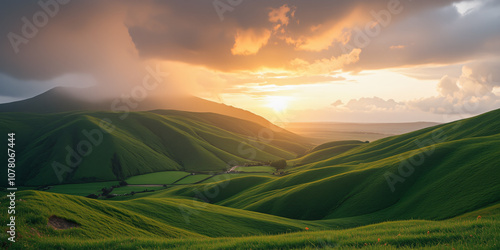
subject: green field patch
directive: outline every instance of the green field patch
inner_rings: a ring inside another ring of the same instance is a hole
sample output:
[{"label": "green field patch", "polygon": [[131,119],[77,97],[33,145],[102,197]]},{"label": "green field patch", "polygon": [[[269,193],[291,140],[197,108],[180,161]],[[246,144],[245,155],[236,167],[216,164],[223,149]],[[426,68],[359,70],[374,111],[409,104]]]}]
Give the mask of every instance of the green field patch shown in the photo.
[{"label": "green field patch", "polygon": [[112,181],[110,182],[99,182],[79,184],[74,184],[56,185],[51,187],[50,189],[46,190],[48,192],[64,194],[75,195],[86,196],[90,194],[94,194],[101,193],[101,189],[106,187],[107,188],[111,187],[112,186],[118,185],[120,183],[117,181]]},{"label": "green field patch", "polygon": [[193,184],[201,181],[210,177],[211,177],[211,175],[203,174],[198,174],[196,175],[192,175],[188,176],[177,182],[174,184]]},{"label": "green field patch", "polygon": [[116,188],[110,193],[113,194],[127,194],[133,192],[138,193],[136,192],[141,192],[147,190],[149,191],[154,190],[160,190],[165,188],[162,186],[124,186],[122,187]]},{"label": "green field patch", "polygon": [[166,171],[162,172],[159,172],[141,175],[131,177],[126,180],[127,183],[133,185],[138,185],[145,184],[143,185],[152,184],[156,184],[160,185],[165,184],[171,184],[180,179],[184,177],[189,175],[191,173],[180,171]]},{"label": "green field patch", "polygon": [[268,166],[250,166],[248,167],[238,167],[234,170],[236,171],[243,172],[268,172],[270,173],[275,172],[276,169],[272,167]]},{"label": "green field patch", "polygon": [[278,177],[268,173],[231,173],[229,174],[223,174],[217,175],[207,180],[202,182],[203,183],[211,183],[228,180],[236,178],[252,176],[267,177],[271,178],[269,179],[276,178]]}]

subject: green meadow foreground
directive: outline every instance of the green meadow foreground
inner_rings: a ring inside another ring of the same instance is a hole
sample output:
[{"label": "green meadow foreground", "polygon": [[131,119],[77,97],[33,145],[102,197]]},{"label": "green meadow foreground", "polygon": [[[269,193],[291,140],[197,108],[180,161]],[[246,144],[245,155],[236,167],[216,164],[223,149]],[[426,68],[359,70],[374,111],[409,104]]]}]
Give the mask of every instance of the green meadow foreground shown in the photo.
[{"label": "green meadow foreground", "polygon": [[[53,161],[64,161],[66,144],[75,145],[82,139],[79,130],[96,128],[98,117],[114,117],[112,113],[75,113],[47,115],[47,123],[38,126],[31,118],[16,114],[6,115],[0,123],[2,130],[15,124],[19,131],[19,149],[25,147],[26,164],[18,164],[23,177],[20,182],[26,190],[17,192],[17,243],[8,243],[6,233],[1,236],[3,246],[12,249],[93,249],[177,248],[182,249],[273,249],[368,248],[500,249],[500,239],[500,109],[476,117],[386,138],[369,143],[358,141],[336,141],[312,147],[305,139],[284,131],[276,131],[275,140],[259,140],[255,137],[263,128],[251,122],[213,114],[167,111],[133,113],[125,122],[115,121],[116,130],[104,136],[95,153],[85,157],[75,171],[65,174],[61,184],[50,165]],[[256,164],[285,158],[289,164],[282,174],[271,174],[268,167]],[[97,199],[85,198],[90,194],[100,195],[104,187],[117,186],[123,179],[129,186],[116,187],[111,193],[122,196],[101,196]],[[236,150],[242,141],[249,141],[247,149],[253,149],[254,157],[250,161],[244,150]],[[54,148],[42,158],[45,146]],[[230,159],[237,159],[237,164],[223,165]],[[28,132],[32,142],[20,136]],[[1,205],[7,204],[6,196],[2,195]],[[2,220],[7,222],[7,213],[1,213]],[[235,165],[235,172],[226,172]],[[178,143],[175,148],[169,141]]]},{"label": "green meadow foreground", "polygon": [[[381,223],[349,229],[323,230],[336,222],[334,220],[316,221],[298,221],[240,210],[207,205],[185,200],[150,198],[142,198],[131,201],[90,201],[84,198],[37,192],[25,191],[20,207],[19,213],[24,215],[19,227],[20,233],[18,243],[6,244],[11,249],[133,249],[142,248],[163,249],[167,248],[190,249],[289,249],[348,248],[389,249],[423,247],[435,249],[498,249],[500,242],[500,204],[465,214],[459,217],[442,221],[409,220]],[[58,230],[48,227],[46,217],[54,213],[55,210],[59,215],[82,223],[79,228]],[[186,221],[179,212],[178,205],[188,210],[192,208],[192,217]],[[147,207],[154,211],[144,211]],[[43,204],[54,204],[47,207]]]},{"label": "green meadow foreground", "polygon": [[[381,223],[349,229],[324,230],[338,223],[334,220],[312,221],[292,220],[268,215],[217,206],[193,201],[170,198],[141,198],[128,201],[108,201],[90,200],[82,197],[53,194],[42,192],[24,191],[18,209],[20,216],[18,242],[12,244],[4,243],[4,247],[8,246],[12,249],[103,249],[169,248],[190,249],[299,249],[368,247],[375,249],[379,248],[426,247],[438,249],[498,249],[500,228],[500,205],[495,205],[443,221],[407,220]],[[81,224],[78,228],[59,230],[47,226],[47,217],[55,214]],[[183,216],[182,209],[187,212]]]}]

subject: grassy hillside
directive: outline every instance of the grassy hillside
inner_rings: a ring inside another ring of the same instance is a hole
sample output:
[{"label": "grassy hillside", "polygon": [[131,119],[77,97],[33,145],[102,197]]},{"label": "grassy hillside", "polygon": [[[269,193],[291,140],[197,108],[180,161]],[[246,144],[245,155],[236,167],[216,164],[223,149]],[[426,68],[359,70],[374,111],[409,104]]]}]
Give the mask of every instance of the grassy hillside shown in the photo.
[{"label": "grassy hillside", "polygon": [[49,192],[56,193],[76,195],[82,196],[86,196],[92,194],[102,193],[101,189],[106,188],[108,188],[114,186],[119,185],[119,181],[113,181],[109,182],[98,182],[94,183],[76,184],[68,184],[51,186],[47,191]]},{"label": "grassy hillside", "polygon": [[247,167],[238,167],[234,170],[240,172],[266,172],[271,173],[276,171],[277,170],[273,167],[267,166],[249,166]]},{"label": "grassy hillside", "polygon": [[342,154],[352,149],[365,144],[364,142],[352,140],[347,141],[335,141],[322,144],[314,148],[304,156],[299,158],[288,161],[288,164],[292,166],[298,165],[302,165],[316,162],[331,158],[338,155]]},{"label": "grassy hillside", "polygon": [[[301,230],[308,225],[320,228],[319,224],[288,219],[247,211],[222,207],[190,199],[145,197],[122,201],[106,201],[91,199],[79,196],[59,194],[37,191],[23,191],[18,193],[19,201],[16,209],[19,214],[18,229],[22,234],[29,233],[31,228],[35,228],[37,232],[45,236],[62,237],[73,237],[91,239],[125,237],[143,237],[160,236],[168,238],[234,236],[240,236],[252,234],[274,234]],[[48,218],[54,215],[80,225],[76,228],[71,230],[54,230],[47,226]],[[2,220],[7,222],[6,213],[2,213]],[[0,202],[5,203],[7,198],[2,198]],[[108,230],[111,226],[113,230]]]},{"label": "grassy hillside", "polygon": [[180,179],[189,175],[189,173],[181,171],[167,171],[163,172],[159,172],[135,176],[126,179],[126,182],[133,185],[150,184],[156,185],[171,184],[175,182]]},{"label": "grassy hillside", "polygon": [[494,136],[500,134],[500,110],[496,110],[478,116],[442,125],[431,127],[405,134],[386,138],[370,143],[351,151],[347,154],[340,155],[329,160],[310,165],[314,167],[329,166],[338,164],[371,162],[415,150],[424,150],[426,146],[442,143],[474,138],[481,138],[486,141],[490,140],[490,136]]},{"label": "grassy hillside", "polygon": [[[19,194],[23,201],[19,202],[18,211],[24,215],[20,219],[18,229],[18,242],[12,244],[5,241],[6,236],[2,235],[2,246],[11,249],[60,249],[135,249],[139,248],[212,249],[309,249],[337,247],[343,248],[368,247],[375,249],[393,249],[407,247],[431,247],[436,249],[453,248],[496,249],[500,243],[499,231],[500,227],[500,205],[495,205],[463,215],[457,218],[441,221],[412,220],[388,222],[344,230],[327,230],[324,224],[317,222],[292,220],[253,212],[222,207],[190,200],[170,198],[144,198],[119,202],[92,200],[81,197],[30,191],[25,191]],[[56,230],[47,225],[49,218],[54,215],[76,224],[74,229]]]},{"label": "grassy hillside", "polygon": [[[16,146],[18,158],[18,185],[40,185],[70,183],[118,180],[137,175],[168,170],[199,171],[214,171],[218,172],[226,170],[228,162],[239,163],[293,158],[298,154],[305,151],[307,145],[300,137],[288,132],[272,132],[272,138],[258,138],[262,131],[271,131],[258,124],[239,119],[211,113],[196,113],[176,111],[133,112],[127,115],[108,112],[79,112],[44,115],[11,113],[3,114],[0,118],[0,131],[4,134],[11,132],[16,132]],[[102,128],[103,120],[106,127],[113,126],[113,130],[107,134]],[[6,161],[6,155],[1,155],[0,160]]]},{"label": "grassy hillside", "polygon": [[[220,189],[220,195],[210,201],[219,205],[271,214],[289,218],[315,220],[324,219],[357,218],[363,223],[370,223],[388,220],[417,218],[422,219],[444,219],[453,217],[500,201],[500,174],[498,152],[500,152],[500,111],[495,111],[477,117],[401,135],[362,145],[324,160],[288,170],[288,175],[273,179],[263,179],[261,183],[254,182],[240,188]],[[192,190],[200,187],[179,187],[165,192],[178,195],[193,196]]]},{"label": "grassy hillside", "polygon": [[[186,248],[199,249],[214,248],[218,249],[275,248],[368,247],[376,248],[427,247],[439,249],[448,247],[496,249],[499,243],[500,161],[500,109],[472,118],[383,139],[372,143],[352,142],[333,142],[319,146],[300,159],[304,165],[288,168],[282,176],[265,173],[234,173],[214,175],[198,174],[185,177],[183,173],[165,177],[160,173],[137,177],[142,184],[150,184],[160,178],[179,184],[152,192],[116,197],[109,200],[96,200],[79,196],[35,191],[19,191],[18,210],[20,214],[19,231],[27,243],[42,248],[53,246],[68,248]],[[87,172],[76,172],[72,177],[87,181],[92,170],[100,176],[107,171],[118,177],[171,163],[174,170],[203,172],[234,157],[241,157],[233,144],[242,140],[251,140],[252,133],[260,127],[226,117],[170,111],[160,111],[153,113],[133,113],[125,121],[116,123],[116,128],[103,143],[107,146],[97,151],[99,157],[108,157],[109,165],[99,165],[99,158],[89,160]],[[24,154],[43,154],[43,148],[61,148],[61,142],[78,140],[78,128],[88,128],[107,113],[59,114],[58,119],[48,120],[34,134],[56,133],[48,137],[39,136]],[[274,141],[253,145],[258,159],[283,158],[291,160],[296,154],[297,146],[289,134],[277,134]],[[55,217],[77,227],[71,229],[55,230],[50,226]],[[33,173],[23,172],[35,181],[45,168],[31,165]],[[17,127],[26,133],[33,125],[30,117]],[[2,119],[3,124],[16,122],[23,117],[12,114],[10,119]],[[79,188],[93,191],[96,187],[91,185]],[[28,143],[21,136],[18,144]],[[49,150],[45,157],[55,154]],[[154,160],[142,156],[149,154]],[[131,190],[137,187],[125,187]]]},{"label": "grassy hillside", "polygon": [[313,152],[319,151],[330,148],[335,147],[347,145],[360,145],[364,143],[364,142],[356,140],[348,140],[344,141],[335,141],[324,143],[313,148],[310,152],[311,153],[315,153]]},{"label": "grassy hillside", "polygon": [[341,230],[294,233],[272,236],[225,237],[221,238],[193,238],[169,240],[154,238],[149,238],[85,240],[76,240],[59,238],[36,241],[26,241],[25,247],[49,248],[54,247],[68,249],[135,249],[139,246],[148,249],[354,249],[359,248],[378,249],[498,249],[500,242],[498,235],[498,218],[484,220],[479,222],[472,220],[437,222],[420,220],[385,223],[347,230]]},{"label": "grassy hillside", "polygon": [[[93,111],[114,111],[111,104],[116,100],[113,99],[106,99],[90,101],[85,98],[80,98],[86,96],[91,98],[95,96],[95,92],[99,90],[92,87],[88,88],[56,87],[37,96],[24,100],[0,104],[0,113],[8,113],[12,112],[23,113],[35,113],[40,114],[70,112]],[[126,107],[132,111],[146,111],[162,109],[167,110],[177,110],[195,112],[206,112],[215,113],[250,121],[271,129],[276,132],[286,133],[292,136],[294,135],[279,127],[272,124],[264,118],[246,110],[207,100],[193,96],[171,96],[167,98],[160,96],[151,96],[141,101],[140,105],[130,105]]]}]

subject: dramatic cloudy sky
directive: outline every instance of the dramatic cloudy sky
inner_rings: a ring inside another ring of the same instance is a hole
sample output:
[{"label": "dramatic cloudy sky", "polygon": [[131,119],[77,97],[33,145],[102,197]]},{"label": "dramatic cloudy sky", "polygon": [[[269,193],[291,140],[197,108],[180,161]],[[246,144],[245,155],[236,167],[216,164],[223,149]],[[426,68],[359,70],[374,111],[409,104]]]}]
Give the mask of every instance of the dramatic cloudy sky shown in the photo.
[{"label": "dramatic cloudy sky", "polygon": [[500,107],[500,1],[492,0],[457,1],[449,0],[336,0],[278,1],[264,0],[103,1],[59,0],[23,1],[1,0],[0,8],[0,103],[28,98],[57,86],[93,87],[92,98],[107,98],[123,95],[142,83],[148,67],[168,74],[162,74],[162,85],[152,93],[166,99],[172,94],[190,94],[250,110],[275,121],[343,121],[366,122],[431,121],[443,122],[466,117]]}]

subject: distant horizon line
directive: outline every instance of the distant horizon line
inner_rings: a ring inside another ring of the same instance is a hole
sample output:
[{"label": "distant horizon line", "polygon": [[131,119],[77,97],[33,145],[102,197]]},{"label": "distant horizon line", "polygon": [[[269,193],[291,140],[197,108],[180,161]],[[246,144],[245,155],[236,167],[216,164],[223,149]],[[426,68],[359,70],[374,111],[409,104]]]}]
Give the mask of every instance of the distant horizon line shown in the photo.
[{"label": "distant horizon line", "polygon": [[307,124],[316,123],[328,123],[333,124],[331,123],[340,124],[407,124],[426,123],[430,123],[439,125],[440,124],[446,124],[441,122],[427,121],[418,121],[398,122],[360,122],[340,121],[315,121],[311,122],[307,121],[294,121],[292,122],[277,123],[276,125],[287,124],[295,123],[293,124],[302,123],[309,123]]}]

